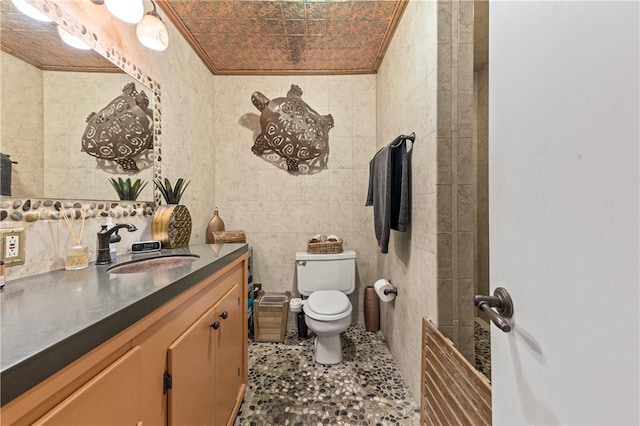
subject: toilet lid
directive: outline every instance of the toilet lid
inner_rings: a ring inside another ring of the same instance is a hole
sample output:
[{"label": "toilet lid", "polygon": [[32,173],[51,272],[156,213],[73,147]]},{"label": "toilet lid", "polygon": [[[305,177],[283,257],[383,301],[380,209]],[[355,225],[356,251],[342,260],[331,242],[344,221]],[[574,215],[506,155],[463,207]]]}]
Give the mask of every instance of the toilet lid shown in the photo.
[{"label": "toilet lid", "polygon": [[324,290],[313,292],[307,299],[304,308],[305,314],[317,320],[336,320],[341,319],[349,315],[352,309],[350,301],[344,293],[336,290]]}]

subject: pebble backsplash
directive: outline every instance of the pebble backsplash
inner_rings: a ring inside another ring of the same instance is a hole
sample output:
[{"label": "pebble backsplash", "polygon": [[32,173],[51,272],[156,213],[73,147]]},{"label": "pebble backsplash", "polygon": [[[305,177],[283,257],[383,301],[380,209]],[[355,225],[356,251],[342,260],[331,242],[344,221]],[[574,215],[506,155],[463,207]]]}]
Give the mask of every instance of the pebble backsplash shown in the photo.
[{"label": "pebble backsplash", "polygon": [[[312,352],[314,337],[311,333],[309,338],[298,338],[296,329],[288,329],[283,343],[267,343],[249,342],[249,369],[247,390],[234,425],[250,426],[289,425],[301,426],[320,425],[392,425],[415,426],[420,424],[419,406],[404,381],[388,348],[381,332],[372,333],[365,330],[364,325],[354,325],[342,334],[343,360],[340,364],[328,366],[315,363]],[[415,372],[419,375],[419,365]]]},{"label": "pebble backsplash", "polygon": [[81,215],[81,210],[84,205],[87,209],[87,218],[113,217],[118,218],[139,215],[147,216],[152,214],[154,207],[153,203],[133,201],[85,201],[62,201],[35,199],[10,199],[2,198],[0,202],[0,221],[29,222],[34,222],[38,220],[61,220],[60,208],[64,208],[69,216],[79,219]]}]

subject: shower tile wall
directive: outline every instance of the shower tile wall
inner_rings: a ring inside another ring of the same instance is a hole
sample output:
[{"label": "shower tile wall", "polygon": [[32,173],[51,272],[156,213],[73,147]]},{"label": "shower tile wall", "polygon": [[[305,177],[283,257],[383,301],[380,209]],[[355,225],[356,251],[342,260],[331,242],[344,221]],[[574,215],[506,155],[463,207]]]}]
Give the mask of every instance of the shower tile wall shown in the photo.
[{"label": "shower tile wall", "polygon": [[[306,250],[306,240],[317,233],[343,235],[345,248],[357,251],[357,289],[351,297],[355,311],[354,322],[362,322],[362,295],[364,286],[373,284],[376,278],[376,243],[373,234],[372,208],[364,206],[368,185],[369,162],[376,152],[376,108],[375,75],[355,75],[351,76],[216,76],[213,100],[216,113],[214,117],[215,167],[216,204],[227,229],[241,229],[245,231],[248,243],[254,248],[254,279],[268,291],[297,291],[294,282],[294,252]],[[303,92],[302,99],[321,114],[331,113],[336,126],[329,132],[329,152],[328,168],[317,173],[294,176],[253,154],[251,148],[260,131],[259,120],[260,113],[251,102],[251,94],[258,90],[271,99],[285,96],[292,83],[299,85]]]},{"label": "shower tile wall", "polygon": [[476,168],[476,149],[473,138],[474,128],[473,90],[474,86],[473,65],[473,1],[439,1],[438,6],[438,150],[438,179],[437,184],[438,204],[438,260],[438,310],[437,325],[442,332],[451,339],[467,359],[473,363],[474,345],[474,309],[472,301],[476,271]]}]

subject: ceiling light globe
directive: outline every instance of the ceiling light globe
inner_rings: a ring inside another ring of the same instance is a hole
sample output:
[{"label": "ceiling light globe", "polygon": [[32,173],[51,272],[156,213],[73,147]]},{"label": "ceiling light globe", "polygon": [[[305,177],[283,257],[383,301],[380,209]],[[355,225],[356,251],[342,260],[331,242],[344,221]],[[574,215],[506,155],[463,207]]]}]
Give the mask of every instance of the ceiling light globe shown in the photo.
[{"label": "ceiling light globe", "polygon": [[59,35],[64,42],[68,45],[77,49],[86,50],[91,50],[91,47],[67,31],[63,28],[57,25],[57,30]]},{"label": "ceiling light globe", "polygon": [[51,22],[53,21],[49,18],[42,12],[35,7],[28,3],[24,0],[12,0],[12,2],[19,11],[32,18],[42,22]]},{"label": "ceiling light globe", "polygon": [[144,6],[142,0],[105,0],[104,2],[108,10],[119,19],[125,22],[135,24],[141,21],[144,15]]},{"label": "ceiling light globe", "polygon": [[169,41],[168,36],[167,29],[157,13],[152,11],[147,13],[137,25],[136,29],[136,33],[139,40],[143,45],[151,49],[159,51],[164,51],[168,46]]}]

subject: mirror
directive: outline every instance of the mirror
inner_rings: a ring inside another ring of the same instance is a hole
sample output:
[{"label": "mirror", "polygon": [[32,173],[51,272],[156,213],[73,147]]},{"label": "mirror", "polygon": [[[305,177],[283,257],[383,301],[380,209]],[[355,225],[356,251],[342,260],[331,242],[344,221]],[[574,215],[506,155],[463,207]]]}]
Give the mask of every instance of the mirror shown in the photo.
[{"label": "mirror", "polygon": [[[3,0],[1,14],[1,83],[2,105],[0,146],[3,154],[10,155],[10,160],[18,163],[11,166],[11,196],[19,198],[37,198],[63,200],[118,200],[118,196],[110,182],[110,178],[140,179],[148,183],[137,199],[149,201],[154,199],[153,176],[160,169],[154,163],[154,149],[146,149],[135,158],[139,171],[125,173],[120,166],[112,161],[98,159],[81,151],[82,137],[88,115],[98,112],[116,97],[121,96],[124,85],[133,82],[138,91],[144,91],[149,99],[148,111],[154,111],[152,121],[158,129],[160,116],[154,90],[132,77],[93,50],[79,50],[66,45],[57,34],[56,24],[36,21],[21,14],[10,1]],[[145,83],[154,82],[146,77]]]}]

